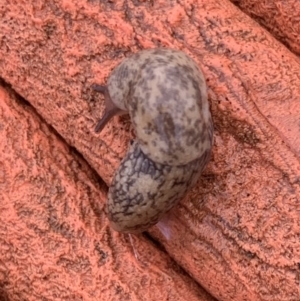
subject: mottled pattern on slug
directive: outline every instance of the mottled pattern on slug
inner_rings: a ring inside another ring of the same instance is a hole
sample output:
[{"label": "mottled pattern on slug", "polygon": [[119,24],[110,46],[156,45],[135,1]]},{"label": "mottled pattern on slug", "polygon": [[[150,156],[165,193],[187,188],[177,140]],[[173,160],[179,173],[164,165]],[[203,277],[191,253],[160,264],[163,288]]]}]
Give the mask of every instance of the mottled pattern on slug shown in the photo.
[{"label": "mottled pattern on slug", "polygon": [[109,78],[107,87],[112,101],[121,109],[129,112],[140,147],[144,154],[157,163],[173,166],[186,164],[202,156],[202,154],[212,148],[212,134],[213,128],[207,98],[207,90],[203,75],[193,60],[181,51],[161,48],[141,51],[126,59],[114,69]]},{"label": "mottled pattern on slug", "polygon": [[131,146],[127,154],[122,161],[109,190],[107,203],[108,215],[111,225],[116,231],[133,233],[147,230],[151,226],[157,223],[165,213],[173,207],[196,182],[199,176],[209,159],[210,154],[210,150],[205,151],[199,158],[185,165],[177,166],[169,166],[156,163],[150,159],[142,152],[138,143],[134,142]]},{"label": "mottled pattern on slug", "polygon": [[112,115],[121,111],[128,111],[136,134],[136,138],[120,165],[109,189],[107,205],[107,211],[111,226],[117,231],[133,233],[145,231],[160,220],[164,214],[172,208],[196,182],[209,159],[213,140],[213,127],[207,97],[207,89],[203,75],[193,60],[181,51],[161,48],[141,51],[126,59],[114,69],[109,78],[106,91],[101,85],[96,89],[101,92],[105,90],[106,110],[96,129],[100,131]]}]

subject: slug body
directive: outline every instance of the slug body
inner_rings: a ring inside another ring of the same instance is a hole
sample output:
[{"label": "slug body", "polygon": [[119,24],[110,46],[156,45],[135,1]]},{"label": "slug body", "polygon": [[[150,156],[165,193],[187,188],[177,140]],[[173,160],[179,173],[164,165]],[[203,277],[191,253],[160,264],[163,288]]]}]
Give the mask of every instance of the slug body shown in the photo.
[{"label": "slug body", "polygon": [[196,182],[210,157],[213,140],[213,127],[207,97],[207,90],[204,76],[192,59],[182,52],[171,49],[160,48],[141,51],[126,59],[113,70],[108,80],[107,87],[94,85],[94,89],[105,94],[106,111],[96,127],[96,131],[100,131],[113,115],[128,112],[130,116],[136,135],[136,139],[130,147],[115,175],[109,190],[107,203],[108,215],[111,225],[116,231],[132,233],[145,231],[160,220],[164,214],[172,208]]}]

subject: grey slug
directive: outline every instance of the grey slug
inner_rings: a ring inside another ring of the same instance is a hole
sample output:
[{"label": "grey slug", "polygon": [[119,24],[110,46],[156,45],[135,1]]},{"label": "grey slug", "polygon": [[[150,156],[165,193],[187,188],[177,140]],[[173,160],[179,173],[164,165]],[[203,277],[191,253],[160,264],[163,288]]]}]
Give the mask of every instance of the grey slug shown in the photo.
[{"label": "grey slug", "polygon": [[104,93],[106,108],[105,113],[95,128],[95,132],[100,132],[113,115],[129,113],[136,136],[114,177],[108,193],[107,210],[111,226],[117,231],[128,233],[142,232],[158,222],[186,193],[196,182],[209,159],[213,142],[213,126],[207,98],[207,90],[204,76],[192,59],[183,52],[165,48],[159,48],[148,50],[143,50],[125,59],[113,70],[108,79],[107,86],[93,84],[93,90]]}]

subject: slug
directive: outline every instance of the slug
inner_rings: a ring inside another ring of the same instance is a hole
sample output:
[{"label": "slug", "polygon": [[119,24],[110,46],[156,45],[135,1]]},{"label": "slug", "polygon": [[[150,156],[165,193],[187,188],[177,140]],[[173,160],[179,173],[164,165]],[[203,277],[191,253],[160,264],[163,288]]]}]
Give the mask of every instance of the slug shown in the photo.
[{"label": "slug", "polygon": [[127,153],[115,174],[108,192],[107,211],[111,227],[117,231],[127,233],[143,232],[156,223],[194,186],[210,157],[213,141],[213,126],[207,98],[207,88],[203,74],[192,59],[181,51],[165,48],[159,48],[141,51],[125,59],[113,70],[108,79],[107,86],[93,84],[93,89],[104,94],[106,107],[105,112],[95,128],[95,132],[100,132],[111,118],[117,114],[129,113],[136,136]]}]

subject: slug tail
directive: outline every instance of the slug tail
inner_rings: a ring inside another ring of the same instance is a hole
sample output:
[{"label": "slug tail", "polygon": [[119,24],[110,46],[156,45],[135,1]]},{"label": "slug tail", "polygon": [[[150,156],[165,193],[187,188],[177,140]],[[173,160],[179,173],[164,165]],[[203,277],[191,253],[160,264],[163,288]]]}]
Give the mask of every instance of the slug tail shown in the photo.
[{"label": "slug tail", "polygon": [[160,221],[156,224],[157,227],[166,239],[166,240],[170,240],[171,238],[171,229],[166,219],[164,219]]}]

